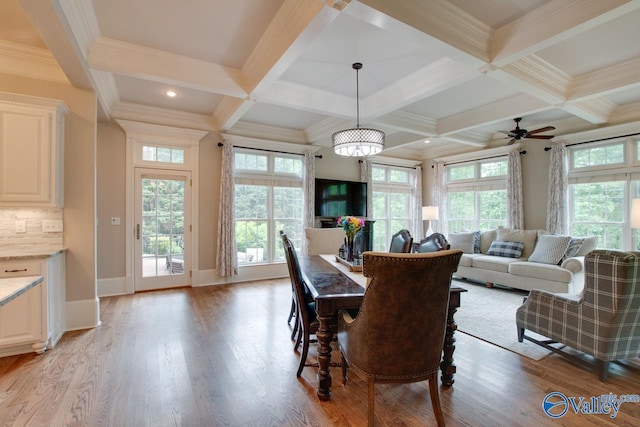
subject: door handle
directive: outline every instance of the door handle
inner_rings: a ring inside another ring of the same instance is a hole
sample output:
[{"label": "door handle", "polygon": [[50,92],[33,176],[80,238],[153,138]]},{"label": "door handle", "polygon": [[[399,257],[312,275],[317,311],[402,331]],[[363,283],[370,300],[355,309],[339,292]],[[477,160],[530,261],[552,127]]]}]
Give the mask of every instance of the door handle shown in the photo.
[{"label": "door handle", "polygon": [[139,240],[140,240],[140,224],[136,224],[136,239]]}]

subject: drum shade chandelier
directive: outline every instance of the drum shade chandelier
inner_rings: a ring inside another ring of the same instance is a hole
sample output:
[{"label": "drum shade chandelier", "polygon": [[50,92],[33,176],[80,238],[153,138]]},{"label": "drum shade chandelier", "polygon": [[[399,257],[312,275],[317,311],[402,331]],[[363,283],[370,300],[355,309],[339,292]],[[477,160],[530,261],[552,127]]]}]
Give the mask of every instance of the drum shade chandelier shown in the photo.
[{"label": "drum shade chandelier", "polygon": [[356,127],[335,132],[332,136],[332,145],[335,153],[343,157],[362,157],[369,158],[375,156],[383,150],[385,139],[385,133],[379,130],[367,128],[361,128],[359,121],[359,91],[358,72],[362,67],[362,63],[355,63],[351,65],[356,72],[356,89],[357,111],[357,122]]}]

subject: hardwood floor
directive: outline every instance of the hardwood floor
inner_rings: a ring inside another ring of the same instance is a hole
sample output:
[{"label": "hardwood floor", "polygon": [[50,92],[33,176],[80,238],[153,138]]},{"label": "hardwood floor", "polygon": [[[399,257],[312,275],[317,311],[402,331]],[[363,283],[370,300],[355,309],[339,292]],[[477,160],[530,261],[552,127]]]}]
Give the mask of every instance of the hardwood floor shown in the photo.
[{"label": "hardwood floor", "polygon": [[[332,401],[320,402],[315,396],[316,368],[305,368],[301,379],[295,379],[298,357],[290,340],[290,328],[286,323],[290,305],[290,284],[288,279],[198,288],[185,288],[101,299],[102,326],[91,330],[68,332],[54,349],[40,356],[31,354],[0,359],[0,424],[6,426],[355,426],[366,425],[367,385],[352,374],[346,387],[341,384],[339,369],[333,369]],[[617,416],[568,413],[556,421],[542,412],[542,399],[550,392],[562,392],[568,397],[585,398],[607,394],[640,394],[640,359],[612,366],[609,383],[601,383],[596,376],[554,355],[537,362],[458,332],[455,359],[458,369],[453,388],[440,388],[440,397],[447,426],[637,426],[640,418],[640,403],[623,403]],[[435,425],[427,386],[425,382],[405,385],[383,384],[376,386],[376,413],[379,425],[400,426]]]}]

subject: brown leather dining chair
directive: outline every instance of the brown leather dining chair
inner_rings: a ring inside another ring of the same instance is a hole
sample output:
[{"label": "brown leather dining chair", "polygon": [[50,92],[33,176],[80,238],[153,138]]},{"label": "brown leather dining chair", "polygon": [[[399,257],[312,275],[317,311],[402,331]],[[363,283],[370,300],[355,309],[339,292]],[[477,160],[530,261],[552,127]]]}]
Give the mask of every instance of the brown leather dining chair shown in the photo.
[{"label": "brown leather dining chair", "polygon": [[411,253],[412,247],[413,239],[409,231],[405,229],[400,229],[397,233],[393,234],[390,245],[389,252],[392,253]]},{"label": "brown leather dining chair", "polygon": [[445,426],[439,399],[437,375],[440,363],[445,333],[451,278],[457,267],[462,254],[461,250],[444,250],[430,253],[393,254],[378,252],[365,252],[363,258],[363,275],[370,279],[359,312],[355,318],[345,311],[340,311],[338,317],[338,341],[342,357],[342,368],[343,382],[347,382],[347,366],[360,377],[368,381],[368,416],[369,426],[374,426],[374,383],[408,383],[428,380],[433,410],[438,426]]}]

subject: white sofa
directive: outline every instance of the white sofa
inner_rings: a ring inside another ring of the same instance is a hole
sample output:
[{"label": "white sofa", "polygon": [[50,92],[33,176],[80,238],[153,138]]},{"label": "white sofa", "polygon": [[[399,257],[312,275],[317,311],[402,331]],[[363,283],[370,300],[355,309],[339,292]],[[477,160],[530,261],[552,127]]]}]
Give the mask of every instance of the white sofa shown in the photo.
[{"label": "white sofa", "polygon": [[[566,293],[577,294],[581,292],[584,281],[584,255],[597,247],[597,237],[576,238],[552,235],[543,230],[517,230],[500,227],[497,229],[479,232],[449,234],[448,239],[452,249],[461,249],[463,254],[454,277],[483,282],[490,286],[496,284],[524,290],[541,289],[556,293]],[[522,249],[521,255],[516,258],[494,255],[501,244],[497,242],[519,242]]]}]

